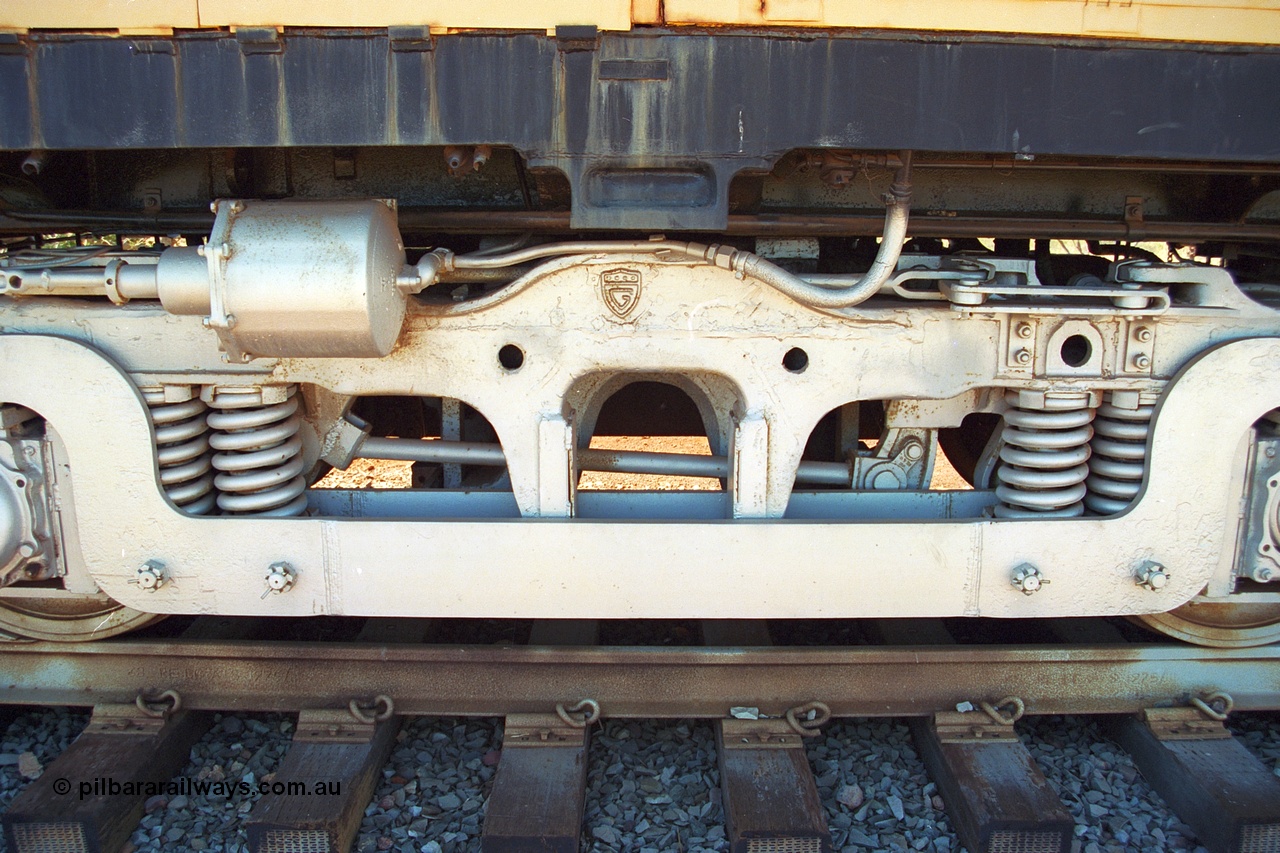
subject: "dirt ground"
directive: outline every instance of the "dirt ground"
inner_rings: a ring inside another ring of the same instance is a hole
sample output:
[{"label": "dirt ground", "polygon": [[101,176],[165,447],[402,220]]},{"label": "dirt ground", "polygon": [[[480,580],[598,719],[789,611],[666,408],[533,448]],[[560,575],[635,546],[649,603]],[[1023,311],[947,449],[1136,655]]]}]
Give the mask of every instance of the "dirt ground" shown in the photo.
[{"label": "dirt ground", "polygon": [[[316,488],[341,489],[410,489],[412,463],[405,462],[356,459],[346,471],[334,470],[316,484]],[[719,490],[719,480],[711,478],[593,472],[583,472],[577,488],[584,490],[642,490],[665,491],[690,490]],[[698,436],[676,437],[597,437],[592,438],[591,447],[598,449],[711,455],[707,438]],[[929,488],[935,490],[970,489],[940,451]]]}]

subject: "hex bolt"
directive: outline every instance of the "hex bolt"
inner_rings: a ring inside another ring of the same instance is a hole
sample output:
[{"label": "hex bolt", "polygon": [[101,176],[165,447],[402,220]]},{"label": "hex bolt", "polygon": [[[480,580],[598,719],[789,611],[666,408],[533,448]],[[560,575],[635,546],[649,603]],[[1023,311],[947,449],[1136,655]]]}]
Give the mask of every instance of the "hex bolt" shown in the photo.
[{"label": "hex bolt", "polygon": [[1152,330],[1147,327],[1141,327],[1136,329],[1134,335],[1136,340],[1142,343],[1148,343],[1152,340],[1153,336]]},{"label": "hex bolt", "polygon": [[261,595],[264,599],[270,594],[281,594],[291,589],[296,580],[296,574],[288,562],[277,562],[271,564],[265,579],[267,590]]},{"label": "hex bolt", "polygon": [[1019,338],[1027,339],[1032,337],[1034,330],[1033,326],[1029,323],[1024,322],[1018,324],[1016,328],[1016,333]]},{"label": "hex bolt", "polygon": [[24,542],[19,545],[18,551],[19,555],[24,558],[30,558],[34,556],[36,552],[36,548],[35,545],[29,542]]},{"label": "hex bolt", "polygon": [[1270,582],[1276,578],[1276,572],[1271,566],[1262,566],[1255,569],[1252,574],[1253,580],[1260,583],[1266,583]]},{"label": "hex bolt", "polygon": [[1135,584],[1151,591],[1158,591],[1167,586],[1170,580],[1168,570],[1162,565],[1153,561],[1147,561],[1140,566],[1134,576]]},{"label": "hex bolt", "polygon": [[1145,370],[1151,368],[1151,359],[1146,353],[1140,353],[1134,356],[1133,361],[1134,367],[1140,370]]},{"label": "hex bolt", "polygon": [[137,569],[136,582],[141,589],[150,592],[154,592],[163,586],[167,581],[165,564],[157,560],[152,559],[147,561]]},{"label": "hex bolt", "polygon": [[1014,355],[1014,362],[1020,365],[1029,365],[1032,359],[1032,355],[1030,351],[1024,348],[1025,349],[1019,349]]},{"label": "hex bolt", "polygon": [[1040,590],[1042,586],[1049,582],[1033,564],[1024,563],[1016,567],[1011,578],[1011,584],[1026,595],[1030,595]]}]

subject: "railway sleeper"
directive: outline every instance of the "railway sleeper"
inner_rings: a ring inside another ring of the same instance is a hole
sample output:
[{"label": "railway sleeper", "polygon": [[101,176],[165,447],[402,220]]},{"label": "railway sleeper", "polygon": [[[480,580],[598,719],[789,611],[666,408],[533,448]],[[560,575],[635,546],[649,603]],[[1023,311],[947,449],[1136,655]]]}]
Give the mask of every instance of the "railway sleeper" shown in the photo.
[{"label": "railway sleeper", "polygon": [[[250,848],[261,853],[303,853],[307,851],[349,851],[358,831],[365,807],[373,794],[382,767],[390,753],[402,719],[389,713],[382,719],[355,719],[347,709],[305,711],[300,715],[290,749],[275,772],[272,789],[255,804],[245,824]],[[315,794],[315,786],[324,784],[326,793]]]},{"label": "railway sleeper", "polygon": [[1160,708],[1112,719],[1108,728],[1114,739],[1129,752],[1144,776],[1187,823],[1210,853],[1247,853],[1280,850],[1280,780],[1227,731],[1221,720],[1206,718],[1205,713],[1196,708]]},{"label": "railway sleeper", "polygon": [[[46,768],[44,773],[16,798],[2,818],[8,849],[17,853],[45,853],[52,850],[73,853],[114,853],[122,848],[143,814],[146,784],[164,785],[184,766],[191,748],[213,721],[210,713],[177,709],[177,703],[157,709],[143,703],[96,706],[88,726],[65,752]],[[128,780],[132,788],[110,783]]]}]

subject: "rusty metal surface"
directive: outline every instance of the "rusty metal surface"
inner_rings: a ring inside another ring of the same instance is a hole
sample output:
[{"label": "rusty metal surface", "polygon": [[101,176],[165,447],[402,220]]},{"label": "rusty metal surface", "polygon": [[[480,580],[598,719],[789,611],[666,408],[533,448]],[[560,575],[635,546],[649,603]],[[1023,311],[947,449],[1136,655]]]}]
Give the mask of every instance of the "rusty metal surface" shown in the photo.
[{"label": "rusty metal surface", "polygon": [[9,37],[0,48],[0,148],[15,150],[224,148],[230,147],[508,144],[524,154],[531,168],[561,170],[570,185],[573,228],[724,230],[729,209],[729,184],[742,171],[769,170],[780,152],[811,147],[970,152],[1015,157],[1137,157],[1147,160],[1273,161],[1279,53],[1270,48],[1096,46],[1002,37],[929,39],[827,32],[783,36],[746,30],[601,33],[593,27],[565,26],[554,37],[535,33],[437,35],[382,28],[330,30],[256,28],[125,39],[55,32]]},{"label": "rusty metal surface", "polygon": [[131,701],[142,690],[174,689],[182,695],[184,708],[282,711],[345,706],[354,697],[384,693],[394,698],[397,714],[496,716],[514,713],[547,713],[558,703],[590,697],[611,717],[724,717],[731,706],[753,706],[772,716],[814,698],[829,704],[835,716],[910,716],[953,708],[957,703],[1018,694],[1031,714],[1128,712],[1160,704],[1184,704],[1189,696],[1220,690],[1232,694],[1237,710],[1280,709],[1280,646],[1225,651],[1177,645],[787,648],[743,649],[612,647],[595,648],[329,644],[126,640],[68,646],[44,643],[7,643],[0,650],[0,704],[81,705]]}]

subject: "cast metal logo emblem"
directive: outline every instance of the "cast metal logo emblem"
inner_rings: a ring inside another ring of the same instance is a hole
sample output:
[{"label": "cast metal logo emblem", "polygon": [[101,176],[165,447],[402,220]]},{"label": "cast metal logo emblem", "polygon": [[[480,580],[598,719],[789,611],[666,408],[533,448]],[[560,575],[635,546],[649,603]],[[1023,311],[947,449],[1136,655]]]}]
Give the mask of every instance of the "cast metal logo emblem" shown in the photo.
[{"label": "cast metal logo emblem", "polygon": [[642,287],[642,277],[640,271],[622,268],[604,271],[600,277],[600,288],[602,299],[611,312],[620,320],[626,320],[634,312],[638,305]]}]

